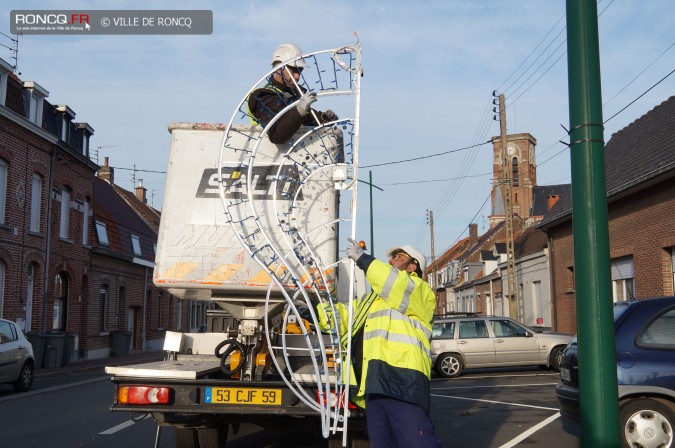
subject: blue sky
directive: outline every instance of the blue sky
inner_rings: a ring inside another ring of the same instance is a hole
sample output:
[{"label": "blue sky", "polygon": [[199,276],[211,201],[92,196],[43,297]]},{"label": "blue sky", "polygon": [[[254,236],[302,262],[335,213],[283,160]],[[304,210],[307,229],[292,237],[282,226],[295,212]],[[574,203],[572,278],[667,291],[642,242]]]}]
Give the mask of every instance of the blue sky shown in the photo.
[{"label": "blue sky", "polygon": [[[383,258],[385,249],[396,244],[415,244],[430,256],[430,234],[425,211],[434,210],[436,256],[468,233],[468,224],[476,221],[480,234],[487,229],[492,163],[491,145],[412,162],[372,167],[366,166],[448,151],[484,142],[499,134],[499,123],[491,119],[492,90],[506,94],[508,133],[528,132],[537,138],[538,184],[570,183],[569,151],[558,141],[566,139],[561,124],[568,128],[568,107],[565,2],[548,0],[362,1],[327,2],[294,0],[258,2],[187,1],[143,1],[143,9],[208,9],[214,11],[213,35],[191,36],[21,36],[19,46],[18,69],[23,80],[37,82],[50,92],[49,102],[67,105],[77,113],[76,122],[87,122],[96,130],[91,143],[102,164],[105,156],[116,169],[116,183],[132,190],[132,167],[148,189],[149,200],[157,209],[162,207],[164,175],[152,172],[166,170],[169,146],[168,123],[177,121],[228,122],[231,112],[248,88],[268,70],[272,49],[281,42],[295,42],[307,53],[354,43],[354,30],[362,42],[363,60],[360,159],[360,177],[366,181],[371,170],[374,183],[385,191],[374,190],[375,255]],[[598,3],[604,119],[611,117],[675,69],[672,0],[602,0]],[[5,0],[0,32],[9,35],[9,11],[17,9],[140,9],[136,1]],[[624,111],[606,123],[604,140],[675,93],[675,74],[661,82]],[[358,232],[361,239],[370,238],[368,190],[361,183]],[[13,64],[11,51],[0,46],[0,57]],[[0,44],[11,46],[9,38],[0,35]]]}]

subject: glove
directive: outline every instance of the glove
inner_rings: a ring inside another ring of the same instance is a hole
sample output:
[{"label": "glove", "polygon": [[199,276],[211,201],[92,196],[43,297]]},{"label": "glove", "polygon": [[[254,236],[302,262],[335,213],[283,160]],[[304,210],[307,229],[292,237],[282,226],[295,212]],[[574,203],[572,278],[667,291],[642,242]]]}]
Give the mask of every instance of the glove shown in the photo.
[{"label": "glove", "polygon": [[321,113],[321,121],[324,123],[334,121],[338,119],[338,117],[332,110],[328,109],[327,110]]},{"label": "glove", "polygon": [[356,241],[350,238],[348,238],[348,242],[350,243],[346,251],[347,256],[353,260],[356,261],[366,252],[359,245]]},{"label": "glove", "polygon": [[303,94],[299,100],[296,106],[301,115],[305,116],[309,114],[311,104],[317,100],[317,92],[308,92]]}]

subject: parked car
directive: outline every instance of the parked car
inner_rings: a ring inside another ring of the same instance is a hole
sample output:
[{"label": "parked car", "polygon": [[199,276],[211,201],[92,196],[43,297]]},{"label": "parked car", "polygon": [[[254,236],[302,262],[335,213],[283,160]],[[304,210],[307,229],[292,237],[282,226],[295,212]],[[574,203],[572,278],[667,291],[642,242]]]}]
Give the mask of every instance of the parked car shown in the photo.
[{"label": "parked car", "polygon": [[572,335],[538,332],[508,317],[498,316],[481,316],[474,313],[449,317],[435,318],[433,325],[431,344],[431,358],[433,366],[439,375],[446,378],[458,377],[466,369],[492,367],[538,365],[558,371],[562,349],[572,340]]},{"label": "parked car", "polygon": [[35,364],[32,345],[28,341],[21,330],[17,327],[15,323],[8,320],[0,319],[0,384],[12,384],[15,391],[20,392],[28,391],[32,387]]},{"label": "parked car", "polygon": [[[616,347],[620,426],[623,447],[673,447],[675,426],[675,297],[661,297],[616,303],[614,307],[614,322]],[[562,418],[579,420],[578,357],[578,346],[576,338],[564,350],[561,365],[561,380],[556,389]]]}]

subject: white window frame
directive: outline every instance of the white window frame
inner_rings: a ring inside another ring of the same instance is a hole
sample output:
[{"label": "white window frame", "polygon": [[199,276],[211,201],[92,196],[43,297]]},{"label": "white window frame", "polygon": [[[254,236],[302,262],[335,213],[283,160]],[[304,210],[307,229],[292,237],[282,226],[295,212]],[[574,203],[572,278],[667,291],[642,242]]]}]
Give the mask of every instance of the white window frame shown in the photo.
[{"label": "white window frame", "polygon": [[4,297],[5,287],[5,277],[6,269],[5,265],[1,260],[0,263],[0,318],[3,317]]},{"label": "white window frame", "polygon": [[0,224],[4,224],[6,219],[6,203],[9,165],[7,161],[3,159],[0,159]]},{"label": "white window frame", "polygon": [[88,198],[85,199],[83,206],[83,216],[82,239],[82,246],[89,246],[89,225],[90,203]]},{"label": "white window frame", "polygon": [[620,259],[612,260],[611,265],[612,290],[613,302],[617,302],[631,300],[635,297],[634,282],[634,264],[633,257],[625,257]]},{"label": "white window frame", "polygon": [[132,233],[131,238],[131,240],[133,251],[136,256],[142,256],[141,246],[140,243],[140,239],[138,235],[133,235]]},{"label": "white window frame", "polygon": [[107,227],[105,222],[100,221],[96,220],[95,223],[96,230],[99,243],[100,244],[105,246],[109,246],[109,241],[107,231]]},{"label": "white window frame", "polygon": [[30,232],[40,232],[42,207],[42,192],[43,176],[38,173],[33,173],[32,177],[31,198]]},{"label": "white window frame", "polygon": [[66,187],[64,187],[61,192],[61,207],[59,235],[61,239],[68,239],[70,230],[69,226],[70,222],[70,205],[71,191]]},{"label": "white window frame", "polygon": [[32,92],[29,96],[29,113],[28,120],[32,123],[38,125],[39,107],[40,99],[35,95]]}]

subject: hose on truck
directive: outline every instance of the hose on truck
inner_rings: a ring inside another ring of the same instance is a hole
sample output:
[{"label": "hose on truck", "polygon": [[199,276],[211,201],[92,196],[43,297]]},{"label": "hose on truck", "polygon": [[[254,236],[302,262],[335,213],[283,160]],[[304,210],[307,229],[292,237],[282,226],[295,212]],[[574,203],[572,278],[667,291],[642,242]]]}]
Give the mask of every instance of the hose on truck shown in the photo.
[{"label": "hose on truck", "polygon": [[[245,364],[247,353],[245,347],[235,339],[226,339],[217,345],[215,349],[215,356],[220,358],[220,370],[226,375],[233,375],[239,372]],[[225,365],[227,357],[235,351],[239,351],[241,355],[240,361],[234,369],[230,369]],[[224,352],[220,353],[220,351],[225,345],[229,345]]]}]

